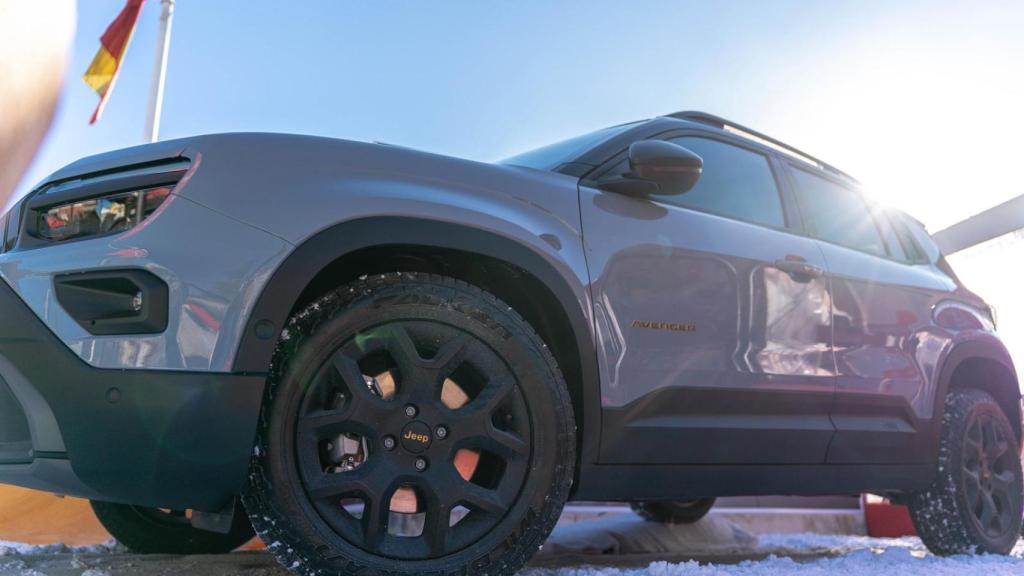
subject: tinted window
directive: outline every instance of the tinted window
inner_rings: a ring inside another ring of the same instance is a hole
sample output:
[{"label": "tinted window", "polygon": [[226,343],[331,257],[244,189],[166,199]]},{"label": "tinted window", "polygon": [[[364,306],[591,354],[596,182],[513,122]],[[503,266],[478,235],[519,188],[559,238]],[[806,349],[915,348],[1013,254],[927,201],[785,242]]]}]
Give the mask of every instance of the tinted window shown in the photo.
[{"label": "tinted window", "polygon": [[703,159],[703,172],[695,187],[684,194],[672,196],[658,196],[659,201],[708,212],[732,218],[781,228],[786,226],[778,190],[767,157],[759,153],[714,140],[692,137],[683,137],[669,140],[694,152]]},{"label": "tinted window", "polygon": [[887,255],[877,226],[868,208],[860,194],[850,189],[799,169],[793,169],[797,199],[807,225],[811,233],[823,240],[879,255]]},{"label": "tinted window", "polygon": [[885,211],[873,206],[868,208],[875,215],[875,221],[881,233],[886,246],[887,251],[890,257],[896,260],[907,262],[912,260],[905,251],[902,243],[896,232],[895,227],[890,223],[891,219],[885,212]]},{"label": "tinted window", "polygon": [[905,243],[908,248],[907,252],[914,261],[928,262],[938,260],[942,254],[924,227],[912,218],[905,214],[895,213],[892,218],[900,236],[905,239]]},{"label": "tinted window", "polygon": [[904,261],[909,262],[918,263],[927,262],[927,258],[907,226],[906,216],[898,211],[889,209],[885,212],[901,247]]}]

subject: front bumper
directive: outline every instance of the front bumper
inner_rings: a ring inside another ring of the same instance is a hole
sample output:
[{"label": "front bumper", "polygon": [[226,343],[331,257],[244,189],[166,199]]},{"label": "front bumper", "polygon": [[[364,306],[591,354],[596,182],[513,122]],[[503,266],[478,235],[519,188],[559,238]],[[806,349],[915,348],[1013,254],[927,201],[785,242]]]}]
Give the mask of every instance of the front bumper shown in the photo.
[{"label": "front bumper", "polygon": [[243,488],[253,443],[265,376],[260,374],[104,369],[90,366],[55,336],[5,282],[0,281],[0,482],[87,498],[175,509],[218,510]]}]

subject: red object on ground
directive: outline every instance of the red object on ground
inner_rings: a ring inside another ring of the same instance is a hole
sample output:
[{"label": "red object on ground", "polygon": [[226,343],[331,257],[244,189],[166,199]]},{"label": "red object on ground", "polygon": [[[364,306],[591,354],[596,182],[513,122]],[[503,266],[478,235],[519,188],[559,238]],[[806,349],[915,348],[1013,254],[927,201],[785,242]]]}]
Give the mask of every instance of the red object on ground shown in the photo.
[{"label": "red object on ground", "polygon": [[865,518],[866,527],[868,535],[874,537],[889,537],[916,536],[917,533],[912,523],[907,506],[891,504],[888,500],[874,501],[870,498],[863,497],[862,502]]}]

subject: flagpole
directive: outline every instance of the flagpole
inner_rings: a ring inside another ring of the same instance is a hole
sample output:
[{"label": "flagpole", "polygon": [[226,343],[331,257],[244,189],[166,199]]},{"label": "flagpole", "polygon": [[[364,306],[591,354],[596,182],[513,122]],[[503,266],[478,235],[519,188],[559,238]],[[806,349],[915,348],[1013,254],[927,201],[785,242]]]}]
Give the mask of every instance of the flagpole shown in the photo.
[{"label": "flagpole", "polygon": [[147,142],[154,142],[158,141],[163,99],[163,94],[166,74],[167,60],[170,42],[175,0],[161,0],[161,7],[160,26],[153,75],[150,88],[148,111],[145,130],[145,138]]}]

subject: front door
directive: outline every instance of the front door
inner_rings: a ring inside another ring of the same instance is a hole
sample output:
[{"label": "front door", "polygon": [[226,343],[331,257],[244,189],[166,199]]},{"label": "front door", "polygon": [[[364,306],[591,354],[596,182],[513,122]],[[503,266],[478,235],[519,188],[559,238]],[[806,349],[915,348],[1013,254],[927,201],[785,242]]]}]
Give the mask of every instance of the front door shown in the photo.
[{"label": "front door", "polygon": [[686,136],[672,140],[704,158],[704,173],[694,189],[682,195],[638,199],[581,186],[581,210],[599,344],[602,402],[601,462],[606,463],[684,464],[715,463],[822,463],[834,430],[828,415],[833,396],[835,368],[831,345],[831,304],[823,257],[814,240],[790,232],[775,174],[778,165],[764,152],[726,140]]}]

